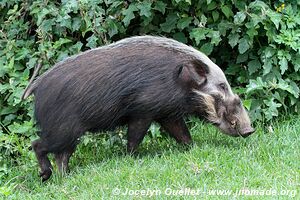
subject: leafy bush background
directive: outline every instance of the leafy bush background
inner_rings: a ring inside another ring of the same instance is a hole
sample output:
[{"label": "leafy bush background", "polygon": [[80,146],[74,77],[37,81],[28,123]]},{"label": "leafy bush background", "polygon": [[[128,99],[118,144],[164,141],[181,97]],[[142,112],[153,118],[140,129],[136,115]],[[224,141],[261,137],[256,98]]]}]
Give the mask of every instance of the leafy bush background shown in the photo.
[{"label": "leafy bush background", "polygon": [[[300,105],[299,101],[300,63],[300,15],[298,11],[300,7],[300,1],[280,1],[208,0],[204,1],[178,0],[167,1],[157,0],[140,1],[100,0],[64,0],[60,1],[44,0],[25,1],[21,0],[1,0],[0,5],[0,152],[0,164],[9,157],[22,157],[28,150],[30,144],[29,140],[35,137],[32,98],[22,102],[20,98],[38,61],[42,61],[44,70],[68,56],[130,36],[147,34],[167,36],[191,45],[207,54],[212,59],[224,70],[231,84],[244,100],[244,105],[249,109],[253,120],[270,120],[283,113],[297,113]],[[18,159],[11,159],[11,162],[18,162]]]}]

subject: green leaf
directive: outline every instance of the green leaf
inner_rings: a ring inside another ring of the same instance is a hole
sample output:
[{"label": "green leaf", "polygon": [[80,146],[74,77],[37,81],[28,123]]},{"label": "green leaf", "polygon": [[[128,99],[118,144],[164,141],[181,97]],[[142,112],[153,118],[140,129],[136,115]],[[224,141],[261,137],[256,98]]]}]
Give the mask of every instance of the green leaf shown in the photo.
[{"label": "green leaf", "polygon": [[[6,84],[1,84],[0,87],[0,94],[4,94],[6,92],[11,88],[9,84],[8,83]],[[3,111],[5,108],[1,110],[0,111],[0,115],[1,117],[1,113],[5,111]],[[7,114],[6,112],[5,114]]]},{"label": "green leaf", "polygon": [[59,15],[56,21],[57,23],[58,21],[61,27],[66,27],[70,29],[72,29],[72,20],[70,16],[66,14],[66,15],[63,16]]},{"label": "green leaf", "polygon": [[249,8],[254,9],[261,11],[262,10],[266,10],[268,9],[268,5],[262,1],[255,1],[249,4]]},{"label": "green leaf", "polygon": [[237,45],[239,41],[239,36],[240,38],[239,34],[235,33],[234,34],[230,34],[228,37],[229,42],[228,40],[228,42],[232,48],[236,46]]},{"label": "green leaf", "polygon": [[8,10],[7,15],[11,15],[16,13],[18,9],[18,4],[15,4],[13,8],[13,9]]},{"label": "green leaf", "polygon": [[69,43],[73,41],[72,40],[65,38],[60,38],[59,40],[54,43],[53,48],[56,49],[60,48],[63,44]]},{"label": "green leaf", "polygon": [[151,10],[151,8],[152,2],[148,1],[143,1],[137,5],[137,7],[140,11],[140,15],[143,16],[144,16],[148,18],[152,15]]},{"label": "green leaf", "polygon": [[282,96],[276,91],[277,92],[273,92],[275,93],[271,96],[275,97],[273,98],[278,101],[286,108],[286,106],[284,102],[285,98],[286,97]]},{"label": "green leaf", "polygon": [[264,53],[265,59],[271,58],[276,52],[276,50],[274,48],[270,47],[266,47],[266,50],[265,48]]},{"label": "green leaf", "polygon": [[281,58],[279,62],[281,73],[282,74],[286,73],[285,72],[288,68],[288,63],[286,58],[284,57],[282,58]]},{"label": "green leaf", "polygon": [[78,41],[74,46],[73,44],[70,48],[69,47],[71,54],[76,54],[80,52],[83,45],[82,42]]},{"label": "green leaf", "polygon": [[273,66],[271,61],[267,60],[263,65],[263,75],[265,75],[269,74]]},{"label": "green leaf", "polygon": [[220,34],[219,31],[211,31],[206,35],[211,38],[211,43],[215,45],[218,45],[221,40]]},{"label": "green leaf", "polygon": [[21,60],[25,58],[29,55],[31,54],[29,53],[31,53],[29,49],[23,47],[23,48],[20,49],[15,56],[15,60],[17,61]]},{"label": "green leaf", "polygon": [[38,14],[37,26],[41,25],[42,22],[46,15],[47,15],[52,12],[46,8],[43,8]]},{"label": "green leaf", "polygon": [[214,11],[213,10],[212,15],[214,22],[216,22],[219,18],[219,12],[218,11]]},{"label": "green leaf", "polygon": [[97,43],[98,39],[94,34],[88,38],[87,39],[88,43],[85,45],[91,48],[93,48],[97,47]]},{"label": "green leaf", "polygon": [[226,68],[225,73],[227,75],[234,75],[239,74],[241,70],[241,66],[236,64],[232,64],[234,65],[230,65]]},{"label": "green leaf", "polygon": [[200,51],[207,55],[210,55],[213,50],[213,44],[209,43],[205,43],[205,44],[201,46]]},{"label": "green leaf", "polygon": [[218,5],[215,1],[212,1],[212,2],[208,4],[206,9],[209,11],[216,9]]},{"label": "green leaf", "polygon": [[40,26],[41,30],[45,32],[50,32],[52,30],[52,26],[55,22],[54,19],[45,19],[47,20],[43,20]]},{"label": "green leaf", "polygon": [[278,28],[279,30],[279,26],[282,19],[282,14],[274,12],[267,12],[267,14],[272,22],[273,22],[277,30]]},{"label": "green leaf", "polygon": [[232,29],[230,27],[233,25],[229,22],[225,21],[221,21],[218,25],[218,30],[222,36],[226,36],[227,34],[227,30],[228,30]]},{"label": "green leaf", "polygon": [[208,33],[207,29],[203,28],[194,28],[190,33],[190,37],[191,39],[195,39],[197,45],[199,45],[200,41],[206,39],[206,34]]},{"label": "green leaf", "polygon": [[233,13],[231,9],[228,5],[225,5],[221,6],[221,9],[224,14],[226,17],[227,18],[228,18],[234,15],[233,14]]},{"label": "green leaf", "polygon": [[13,114],[9,114],[5,116],[3,121],[2,122],[3,125],[6,126],[12,123],[13,120],[16,120],[17,116],[18,115]]},{"label": "green leaf", "polygon": [[191,4],[191,0],[185,0],[185,2],[189,4],[190,6]]},{"label": "green leaf", "polygon": [[261,68],[261,64],[258,59],[254,59],[256,60],[250,60],[252,61],[248,62],[248,70],[250,75],[256,72],[257,70]]},{"label": "green leaf", "polygon": [[291,80],[290,85],[292,88],[293,93],[291,94],[293,94],[295,98],[299,98],[300,90],[298,85],[293,81],[292,82]]},{"label": "green leaf", "polygon": [[249,54],[247,53],[243,54],[239,54],[237,57],[237,59],[236,63],[242,63],[248,60],[248,58]]},{"label": "green leaf", "polygon": [[246,33],[247,33],[247,34],[251,39],[255,36],[258,35],[258,32],[255,28],[251,27],[253,28],[249,28]]},{"label": "green leaf", "polygon": [[15,122],[11,125],[8,126],[8,130],[9,129],[11,133],[26,133],[30,132],[30,128],[31,130],[33,126],[32,122],[25,121],[23,124],[20,124]]},{"label": "green leaf", "polygon": [[76,0],[69,0],[65,2],[64,5],[68,8],[69,12],[74,11],[72,12],[77,13],[78,7],[79,2]]},{"label": "green leaf", "polygon": [[117,34],[119,30],[117,25],[114,21],[113,19],[108,18],[106,22],[108,27],[106,28],[109,30],[107,30],[110,37],[111,37]]},{"label": "green leaf", "polygon": [[[0,113],[0,117],[1,116],[9,114],[14,113],[19,109],[16,107],[3,107],[5,108],[1,109]],[[1,88],[0,90],[1,92]]]},{"label": "green leaf", "polygon": [[261,77],[259,77],[255,80],[249,80],[249,84],[247,86],[246,93],[248,93],[259,90],[263,90],[266,86],[266,85],[265,81],[264,83]]},{"label": "green leaf", "polygon": [[183,32],[180,32],[173,34],[173,37],[174,39],[183,43],[187,43],[188,42],[186,37],[185,36]]},{"label": "green leaf", "polygon": [[300,68],[300,56],[296,57],[296,58],[292,60],[292,64],[293,62],[295,72],[298,72]]},{"label": "green leaf", "polygon": [[159,126],[153,123],[152,123],[149,128],[149,131],[151,135],[151,137],[156,138],[162,137],[161,136],[160,130]]},{"label": "green leaf", "polygon": [[166,4],[164,2],[160,1],[156,1],[155,3],[155,7],[153,9],[158,11],[162,13],[162,14],[166,14],[165,13]]},{"label": "green leaf", "polygon": [[130,23],[131,20],[135,18],[134,12],[137,11],[138,11],[138,9],[136,5],[134,4],[130,4],[128,8],[127,9],[122,11],[122,14],[125,16],[123,20],[122,20],[125,26],[127,27]]},{"label": "green leaf", "polygon": [[278,103],[277,104],[274,100],[274,98],[270,98],[272,99],[265,100],[263,101],[266,105],[269,108],[264,109],[264,112],[267,120],[271,120],[273,117],[274,116],[278,116],[278,109],[276,109],[282,106],[282,104]]},{"label": "green leaf", "polygon": [[299,89],[295,83],[293,82],[294,83],[292,88],[291,84],[290,86],[288,82],[283,80],[284,79],[280,79],[277,85],[278,88],[282,90],[286,91],[294,95],[295,98],[298,98],[299,93]]},{"label": "green leaf", "polygon": [[243,21],[244,23],[244,21],[246,18],[246,14],[243,12],[237,12],[237,13],[234,17],[234,24],[241,24]]},{"label": "green leaf", "polygon": [[80,29],[82,21],[80,17],[75,17],[73,18],[72,19],[72,31],[78,31]]},{"label": "green leaf", "polygon": [[187,27],[188,27],[191,22],[193,18],[191,17],[183,17],[185,18],[180,18],[182,19],[178,20],[177,25],[178,29],[182,30]]},{"label": "green leaf", "polygon": [[248,40],[244,37],[240,39],[238,49],[240,54],[242,54],[246,52],[250,47]]},{"label": "green leaf", "polygon": [[35,66],[37,63],[38,58],[34,57],[31,57],[27,63],[26,62],[27,68],[31,69],[31,68],[35,67]]},{"label": "green leaf", "polygon": [[15,61],[14,57],[10,59],[8,66],[9,69],[13,69],[14,67],[15,62],[13,61]]},{"label": "green leaf", "polygon": [[204,26],[206,25],[207,21],[207,18],[203,13],[200,18],[200,22],[201,26],[205,27]]},{"label": "green leaf", "polygon": [[87,15],[86,14],[83,18],[84,24],[84,29],[82,31],[82,36],[84,37],[86,33],[93,30],[91,18]]},{"label": "green leaf", "polygon": [[248,100],[244,100],[243,103],[244,107],[248,110],[250,110],[252,101],[251,99],[246,99]]},{"label": "green leaf", "polygon": [[160,25],[161,28],[163,32],[165,32],[169,33],[174,29],[175,29],[178,17],[176,13],[172,13],[168,14],[168,15],[165,22],[161,24]]}]

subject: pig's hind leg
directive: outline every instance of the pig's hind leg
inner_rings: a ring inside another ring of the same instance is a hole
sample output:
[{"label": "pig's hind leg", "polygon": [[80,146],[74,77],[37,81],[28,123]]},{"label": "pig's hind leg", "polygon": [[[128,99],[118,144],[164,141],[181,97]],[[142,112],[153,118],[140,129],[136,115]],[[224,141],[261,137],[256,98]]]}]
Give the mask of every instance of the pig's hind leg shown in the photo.
[{"label": "pig's hind leg", "polygon": [[[47,138],[50,142],[51,143],[50,148],[51,152],[54,153],[54,156],[59,172],[63,174],[69,171],[68,167],[69,161],[69,160],[76,148],[76,147],[80,140],[79,139],[84,132],[85,131],[80,128],[81,126],[74,127],[74,125],[70,130],[63,133],[58,134],[54,134]],[[79,125],[79,123],[76,124]]]},{"label": "pig's hind leg", "polygon": [[128,130],[127,137],[128,141],[127,146],[127,151],[130,153],[134,153],[136,149],[143,139],[147,132],[152,120],[150,119],[130,119],[128,123]]},{"label": "pig's hind leg", "polygon": [[45,142],[41,139],[38,139],[32,142],[32,147],[36,155],[36,157],[40,166],[41,171],[40,172],[39,174],[42,179],[42,181],[45,181],[50,178],[50,177],[52,173],[52,166],[49,159],[47,155],[49,152],[47,148],[47,143]]},{"label": "pig's hind leg", "polygon": [[53,129],[52,132],[42,134],[40,139],[33,142],[32,146],[36,154],[41,170],[40,175],[45,182],[51,176],[52,172],[52,167],[50,162],[47,156],[48,153],[54,153],[56,162],[60,171],[66,171],[68,167],[68,164],[70,157],[75,150],[75,148],[79,141],[80,137],[84,132],[79,125],[79,123],[77,123],[78,126],[68,130],[62,126],[59,127],[65,132],[60,132]]},{"label": "pig's hind leg", "polygon": [[179,143],[184,144],[188,144],[192,143],[192,139],[188,129],[182,117],[178,119],[168,119],[160,120],[158,121],[163,129],[168,133],[169,133],[171,137],[175,138],[175,140]]},{"label": "pig's hind leg", "polygon": [[74,151],[75,151],[76,145],[71,145],[73,146],[69,147],[62,151],[54,154],[56,163],[59,171],[62,175],[63,174],[69,171],[69,166],[68,168],[69,160],[70,158]]}]

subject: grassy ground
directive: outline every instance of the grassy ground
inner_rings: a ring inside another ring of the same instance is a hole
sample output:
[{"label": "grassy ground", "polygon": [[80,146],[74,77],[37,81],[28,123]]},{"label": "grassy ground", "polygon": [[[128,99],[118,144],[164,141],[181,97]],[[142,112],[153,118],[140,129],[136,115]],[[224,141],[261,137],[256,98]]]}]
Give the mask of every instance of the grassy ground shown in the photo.
[{"label": "grassy ground", "polygon": [[[148,197],[159,199],[248,199],[289,199],[293,197],[300,200],[300,118],[275,123],[264,131],[258,125],[256,133],[246,139],[240,138],[232,138],[222,134],[212,127],[201,123],[191,123],[191,132],[195,143],[188,149],[176,144],[171,138],[146,138],[140,147],[138,156],[130,156],[124,153],[125,145],[108,145],[106,140],[101,137],[92,137],[92,141],[98,139],[95,143],[86,143],[82,142],[71,160],[71,172],[63,177],[58,175],[57,170],[48,182],[42,184],[37,175],[38,167],[33,154],[29,154],[28,163],[13,168],[1,187],[0,197],[15,199],[122,199],[141,199]],[[90,141],[91,137],[87,137],[84,141]]]}]

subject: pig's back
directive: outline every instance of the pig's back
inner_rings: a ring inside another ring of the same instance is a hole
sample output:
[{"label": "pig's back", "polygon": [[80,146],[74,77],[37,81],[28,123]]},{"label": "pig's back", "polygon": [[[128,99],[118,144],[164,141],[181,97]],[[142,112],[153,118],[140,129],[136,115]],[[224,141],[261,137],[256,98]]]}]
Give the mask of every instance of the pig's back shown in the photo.
[{"label": "pig's back", "polygon": [[[119,123],[119,120],[123,117],[151,115],[153,117],[160,117],[154,115],[165,115],[182,113],[183,108],[181,108],[184,96],[184,91],[176,84],[176,71],[181,62],[190,58],[184,58],[182,54],[174,49],[166,47],[149,42],[136,42],[130,43],[116,44],[109,48],[109,46],[88,51],[59,63],[47,72],[38,80],[39,82],[35,90],[35,112],[38,123],[43,123],[42,120],[46,123],[53,121],[58,122],[67,118],[72,118],[76,121],[83,123],[86,129],[92,129],[97,124],[97,129],[105,129],[112,128]],[[51,113],[46,118],[44,113]]]}]

